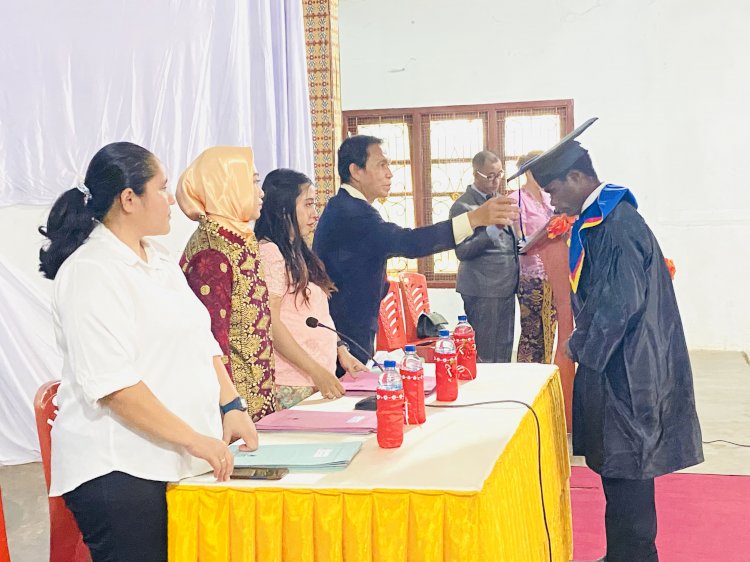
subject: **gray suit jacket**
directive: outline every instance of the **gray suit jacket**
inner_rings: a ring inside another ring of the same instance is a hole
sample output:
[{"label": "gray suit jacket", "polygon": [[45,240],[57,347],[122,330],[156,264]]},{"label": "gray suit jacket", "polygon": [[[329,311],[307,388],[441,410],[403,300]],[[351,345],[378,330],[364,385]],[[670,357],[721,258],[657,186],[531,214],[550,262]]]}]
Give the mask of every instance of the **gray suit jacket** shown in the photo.
[{"label": "gray suit jacket", "polygon": [[[456,246],[456,254],[460,262],[457,276],[456,291],[464,295],[486,297],[511,297],[518,291],[519,267],[516,237],[511,227],[507,227],[500,232],[500,245],[496,245],[487,233],[485,227],[480,227],[475,230],[473,235]],[[475,209],[486,200],[470,185],[466,192],[457,199],[450,209],[451,218]]]}]

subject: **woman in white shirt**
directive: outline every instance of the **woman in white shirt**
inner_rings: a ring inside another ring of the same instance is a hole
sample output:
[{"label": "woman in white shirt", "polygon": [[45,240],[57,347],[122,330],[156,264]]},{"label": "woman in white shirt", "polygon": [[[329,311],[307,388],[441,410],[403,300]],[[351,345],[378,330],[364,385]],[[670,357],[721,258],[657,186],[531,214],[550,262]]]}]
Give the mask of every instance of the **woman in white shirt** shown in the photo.
[{"label": "woman in white shirt", "polygon": [[39,229],[51,242],[40,253],[40,271],[54,282],[53,313],[58,343],[65,359],[58,395],[58,414],[52,430],[51,496],[62,496],[75,517],[94,560],[166,560],[166,483],[212,470],[217,479],[224,482],[233,470],[233,459],[226,443],[241,436],[250,448],[257,447],[257,433],[221,361],[221,350],[211,334],[209,314],[188,287],[182,272],[162,246],[144,237],[167,234],[174,197],[168,190],[164,168],[154,154],[135,144],[120,142],[105,146],[92,158],[83,184],[62,194],[50,212],[46,228]]}]

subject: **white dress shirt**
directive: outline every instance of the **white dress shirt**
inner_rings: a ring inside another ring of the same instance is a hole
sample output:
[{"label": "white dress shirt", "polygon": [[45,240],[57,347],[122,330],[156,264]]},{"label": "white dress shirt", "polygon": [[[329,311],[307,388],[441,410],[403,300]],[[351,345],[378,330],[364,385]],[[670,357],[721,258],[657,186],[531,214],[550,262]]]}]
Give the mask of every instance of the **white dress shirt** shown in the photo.
[{"label": "white dress shirt", "polygon": [[584,202],[581,210],[581,214],[597,200],[604,187],[607,184],[603,181],[587,198]]},{"label": "white dress shirt", "polygon": [[222,353],[210,330],[210,314],[190,289],[182,272],[163,247],[153,241],[145,242],[147,263],[102,224],[96,226],[89,239],[63,263],[54,281],[53,314],[58,344],[64,357],[62,379],[57,398],[59,412],[52,429],[51,496],[61,495],[93,479],[117,470],[147,480],[172,481],[210,471],[209,463],[193,457],[180,448],[151,438],[130,428],[99,402],[101,398],[142,381],[168,409],[200,433],[219,438],[223,435],[219,405],[219,385],[212,358]]}]

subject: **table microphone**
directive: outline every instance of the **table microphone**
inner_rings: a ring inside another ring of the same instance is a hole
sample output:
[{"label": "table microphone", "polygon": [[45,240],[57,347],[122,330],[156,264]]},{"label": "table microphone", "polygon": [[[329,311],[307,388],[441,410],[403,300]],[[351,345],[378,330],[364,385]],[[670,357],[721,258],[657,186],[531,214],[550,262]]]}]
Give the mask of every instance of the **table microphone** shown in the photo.
[{"label": "table microphone", "polygon": [[317,318],[313,317],[308,317],[306,320],[306,325],[311,328],[321,327],[337,334],[355,346],[364,353],[367,357],[373,361],[374,365],[384,372],[383,368],[368,351],[350,337],[334,329],[319,322]]}]

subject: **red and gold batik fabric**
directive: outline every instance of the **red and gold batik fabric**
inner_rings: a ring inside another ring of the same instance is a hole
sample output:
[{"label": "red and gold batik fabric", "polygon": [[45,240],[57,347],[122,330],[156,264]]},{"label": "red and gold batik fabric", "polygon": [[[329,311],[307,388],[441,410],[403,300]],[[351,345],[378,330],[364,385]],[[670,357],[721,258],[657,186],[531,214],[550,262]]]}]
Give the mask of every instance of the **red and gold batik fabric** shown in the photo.
[{"label": "red and gold batik fabric", "polygon": [[242,236],[207,218],[202,218],[198,227],[188,242],[180,264],[193,291],[204,304],[210,313],[213,333],[224,354],[222,360],[240,395],[247,400],[249,412],[255,422],[278,408],[274,380],[274,363],[271,333],[271,319],[267,289],[258,257],[258,245],[254,235]]}]

